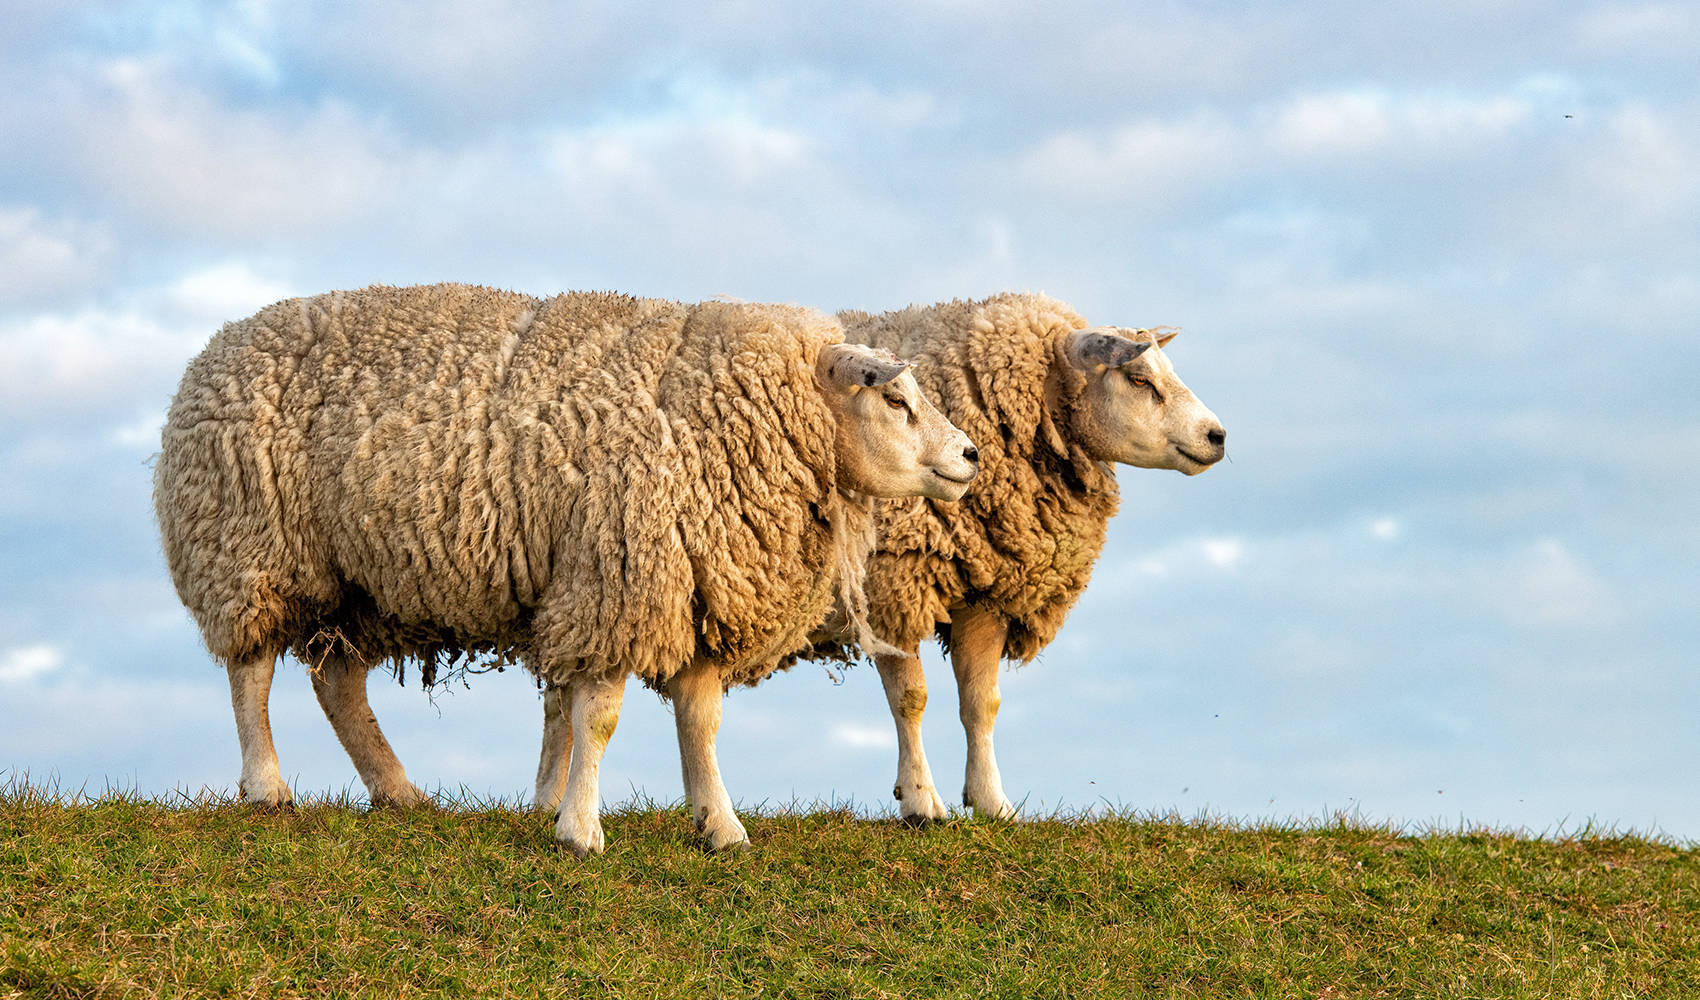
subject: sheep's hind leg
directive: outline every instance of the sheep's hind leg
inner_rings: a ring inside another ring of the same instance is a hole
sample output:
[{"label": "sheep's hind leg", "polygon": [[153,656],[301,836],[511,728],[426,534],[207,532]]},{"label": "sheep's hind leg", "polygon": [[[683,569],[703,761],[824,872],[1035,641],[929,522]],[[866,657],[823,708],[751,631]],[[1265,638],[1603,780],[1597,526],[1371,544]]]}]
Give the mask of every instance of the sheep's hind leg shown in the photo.
[{"label": "sheep's hind leg", "polygon": [[900,814],[905,821],[915,825],[946,818],[948,814],[944,803],[936,788],[923,747],[921,725],[928,696],[923,666],[917,655],[875,657],[879,674],[897,730],[899,759],[894,794],[900,805]]},{"label": "sheep's hind leg", "polygon": [[353,762],[374,807],[413,807],[429,803],[429,798],[406,778],[405,770],[382,732],[368,703],[366,688],[368,669],[365,665],[340,656],[328,656],[319,665],[309,669],[315,693],[339,740]]},{"label": "sheep's hind leg", "polygon": [[992,731],[1001,702],[997,676],[1008,628],[1005,618],[995,613],[969,607],[953,613],[951,633],[952,664],[957,680],[961,720],[967,734],[967,758],[963,802],[980,813],[998,818],[1012,818],[1016,811],[1004,793],[993,749]]},{"label": "sheep's hind leg", "polygon": [[292,806],[292,792],[282,778],[269,722],[269,693],[275,669],[276,653],[267,652],[228,664],[227,671],[242,759],[239,792],[247,802],[271,808]]},{"label": "sheep's hind leg", "polygon": [[600,761],[617,724],[623,696],[625,678],[614,681],[579,681],[570,686],[573,742],[566,790],[557,814],[555,840],[581,857],[603,852],[606,838],[600,822],[599,773]]},{"label": "sheep's hind leg", "polygon": [[711,850],[718,851],[748,843],[747,832],[737,817],[720,775],[714,743],[721,720],[723,691],[718,671],[712,664],[699,660],[682,670],[667,682],[667,693],[673,703],[687,797],[697,829],[703,833]]},{"label": "sheep's hind leg", "polygon": [[571,712],[572,694],[570,687],[546,684],[543,693],[544,727],[533,801],[533,810],[553,813],[558,811],[565,792],[573,740]]}]

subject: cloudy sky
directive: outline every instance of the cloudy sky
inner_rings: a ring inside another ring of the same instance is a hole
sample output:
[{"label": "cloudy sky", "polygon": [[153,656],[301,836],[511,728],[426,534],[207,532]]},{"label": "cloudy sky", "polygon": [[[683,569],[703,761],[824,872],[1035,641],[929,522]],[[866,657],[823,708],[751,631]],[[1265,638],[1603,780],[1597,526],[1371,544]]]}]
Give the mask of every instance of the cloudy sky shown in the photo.
[{"label": "cloudy sky", "polygon": [[[1286,818],[1354,808],[1375,819],[1559,830],[1592,822],[1700,838],[1700,572],[1700,86],[1700,11],[1692,2],[1130,3],[552,4],[526,2],[185,3],[24,0],[9,5],[0,56],[0,771],[77,788],[232,789],[239,762],[226,685],[169,586],[151,517],[148,466],[177,376],[218,325],[282,297],[381,282],[474,281],[542,294],[585,287],[691,300],[721,295],[873,310],[1008,290],[1047,291],[1099,323],[1182,326],[1170,357],[1230,430],[1231,461],[1201,477],[1122,469],[1124,504],[1090,591],[1040,662],[1007,674],[998,750],[1008,792],[1033,811],[1094,805]],[[728,699],[720,750],[729,788],[746,805],[832,798],[885,807],[896,746],[874,671],[804,668]],[[416,782],[493,796],[529,792],[541,709],[528,679],[511,671],[430,697],[373,677],[373,703]],[[360,787],[294,662],[280,671],[271,702],[284,772],[307,793]],[[681,794],[670,718],[661,702],[634,686],[603,774],[607,799]],[[946,799],[960,786],[963,748],[949,671],[933,652],[928,749]]]}]

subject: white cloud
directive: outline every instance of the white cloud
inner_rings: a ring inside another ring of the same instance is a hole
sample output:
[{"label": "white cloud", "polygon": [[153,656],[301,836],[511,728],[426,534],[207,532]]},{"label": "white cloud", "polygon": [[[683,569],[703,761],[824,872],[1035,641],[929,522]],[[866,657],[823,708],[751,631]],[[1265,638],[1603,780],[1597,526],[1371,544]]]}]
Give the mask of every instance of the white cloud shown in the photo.
[{"label": "white cloud", "polygon": [[817,106],[833,123],[862,130],[875,130],[879,133],[902,132],[924,128],[938,128],[956,124],[961,114],[952,109],[935,93],[914,90],[889,92],[861,80],[826,88],[820,94],[811,94],[807,103]]},{"label": "white cloud", "polygon": [[1691,218],[1700,204],[1700,147],[1691,128],[1673,121],[1646,105],[1633,104],[1622,107],[1609,117],[1605,148],[1595,150],[1583,164],[1583,173],[1595,195],[1606,203],[1644,215],[1665,216],[1675,212]]},{"label": "white cloud", "polygon": [[45,221],[38,209],[26,208],[0,210],[0,303],[30,299],[65,291],[87,283],[98,276],[113,249],[111,238],[99,227]]},{"label": "white cloud", "polygon": [[1158,203],[1176,191],[1202,187],[1241,164],[1248,138],[1242,130],[1214,116],[1194,116],[1179,121],[1147,120],[1126,124],[1104,132],[1069,131],[1049,137],[1021,161],[1017,171],[1027,181],[1063,198]]},{"label": "white cloud", "polygon": [[1691,58],[1700,42],[1700,13],[1692,3],[1642,3],[1638,4],[1610,4],[1584,14],[1575,23],[1576,38],[1583,49],[1612,54],[1628,54],[1643,58],[1655,52]]},{"label": "white cloud", "polygon": [[120,408],[133,413],[137,403],[162,408],[185,364],[225,321],[241,318],[289,294],[284,285],[258,276],[241,263],[228,263],[192,273],[168,285],[139,292],[122,308],[87,307],[70,314],[36,314],[0,326],[0,416],[43,416]]},{"label": "white cloud", "polygon": [[[215,676],[207,683],[191,684],[167,677],[138,678],[112,673],[89,676],[87,683],[36,685],[11,694],[9,706],[19,709],[0,733],[0,767],[34,759],[42,763],[29,769],[44,773],[59,766],[57,761],[92,752],[100,758],[93,769],[97,789],[103,772],[111,780],[121,780],[131,761],[158,753],[161,741],[190,746],[207,739],[231,718],[227,687]],[[235,740],[225,737],[203,752],[224,769],[234,757]],[[274,727],[278,725],[286,702],[300,700],[299,689],[287,695],[275,690],[271,698]]]},{"label": "white cloud", "polygon": [[1271,671],[1294,678],[1305,677],[1321,679],[1349,677],[1374,667],[1377,657],[1364,649],[1362,643],[1355,638],[1337,634],[1321,635],[1302,629],[1281,636],[1260,656]]},{"label": "white cloud", "polygon": [[[724,293],[740,297],[800,301],[829,306],[857,301],[842,277],[850,260],[897,271],[905,283],[943,269],[939,257],[982,259],[983,248],[960,249],[971,227],[952,229],[948,246],[918,238],[914,216],[894,213],[887,198],[862,186],[852,162],[834,154],[836,147],[813,131],[731,111],[704,118],[670,114],[585,128],[556,130],[540,142],[546,177],[535,178],[536,215],[551,221],[548,227],[513,220],[516,239],[534,240],[540,231],[567,235],[564,256],[558,238],[545,252],[570,259],[560,266],[629,288],[644,280],[650,293],[692,298]],[[892,252],[893,246],[924,246],[913,259]],[[987,240],[995,254],[999,237],[993,225]]]},{"label": "white cloud", "polygon": [[898,743],[892,727],[849,723],[839,723],[831,730],[831,739],[838,744],[854,748],[894,748]]},{"label": "white cloud", "polygon": [[1547,538],[1514,555],[1508,564],[1487,573],[1481,582],[1484,599],[1512,623],[1532,628],[1591,629],[1610,623],[1618,617],[1618,609],[1605,582],[1557,539]]},{"label": "white cloud", "polygon": [[806,141],[800,134],[744,120],[725,119],[704,122],[676,121],[641,122],[558,134],[549,144],[549,162],[569,198],[581,203],[594,202],[611,195],[635,194],[659,201],[678,196],[704,196],[723,199],[767,187],[818,168],[808,160]]},{"label": "white cloud", "polygon": [[162,409],[157,411],[139,416],[131,422],[117,426],[111,431],[111,441],[125,447],[151,450],[159,447],[161,440],[161,432],[166,416],[166,411]]},{"label": "white cloud", "polygon": [[1401,536],[1402,526],[1398,519],[1390,517],[1382,517],[1372,521],[1369,526],[1370,533],[1376,538],[1386,541],[1395,541]]},{"label": "white cloud", "polygon": [[928,278],[928,283],[951,291],[944,294],[951,294],[961,289],[1013,287],[1018,285],[1022,272],[1017,251],[1017,237],[1009,222],[1000,218],[991,217],[980,220],[976,228],[979,239],[971,242],[965,241],[963,248],[965,259],[940,269]]},{"label": "white cloud", "polygon": [[263,307],[288,297],[291,293],[288,286],[278,281],[257,276],[244,262],[230,262],[189,274],[166,289],[163,296],[172,306],[197,320],[221,323],[246,317]]},{"label": "white cloud", "polygon": [[145,373],[157,374],[161,368],[180,368],[207,337],[167,329],[140,312],[115,312],[90,307],[70,316],[38,315],[0,328],[0,397],[6,400],[0,411],[31,411],[57,404],[69,407],[122,395]]},{"label": "white cloud", "polygon": [[32,646],[15,648],[9,651],[0,660],[0,683],[11,683],[24,681],[50,673],[62,665],[64,657],[56,647],[45,643]]},{"label": "white cloud", "polygon": [[1205,537],[1176,542],[1150,553],[1135,557],[1120,568],[1120,573],[1112,570],[1110,575],[1124,578],[1129,571],[1139,575],[1160,577],[1205,568],[1230,572],[1243,561],[1247,550],[1244,540],[1233,537]]},{"label": "white cloud", "polygon": [[1244,545],[1240,540],[1232,538],[1223,538],[1219,539],[1206,539],[1200,543],[1205,557],[1214,566],[1224,569],[1230,569],[1239,562],[1244,554]]},{"label": "white cloud", "polygon": [[67,167],[131,211],[158,225],[181,232],[267,242],[284,233],[332,229],[371,214],[414,185],[423,170],[420,153],[397,140],[379,118],[331,100],[309,109],[274,107],[261,111],[229,106],[175,78],[167,61],[121,58],[104,64],[98,78],[69,82],[70,94],[53,106],[37,109],[44,116],[80,123],[67,139]]},{"label": "white cloud", "polygon": [[1491,139],[1528,120],[1534,110],[1526,100],[1509,94],[1474,97],[1369,90],[1328,92],[1298,96],[1275,113],[1268,138],[1271,147],[1299,157],[1334,156],[1377,151],[1404,154],[1442,146],[1467,153],[1483,140]]},{"label": "white cloud", "polygon": [[268,49],[267,37],[272,20],[273,0],[236,0],[219,10],[220,18],[212,32],[215,49],[224,62],[264,84],[274,86],[281,82],[282,73],[276,59]]},{"label": "white cloud", "polygon": [[1345,89],[1310,92],[1259,105],[1250,105],[1238,114],[1188,112],[1172,118],[1144,117],[1095,131],[1074,129],[1050,135],[1018,161],[1019,178],[1059,198],[1144,204],[1159,209],[1190,193],[1213,191],[1234,178],[1267,176],[1271,171],[1293,166],[1326,167],[1331,165],[1360,167],[1366,158],[1402,165],[1412,156],[1478,158],[1483,147],[1528,122],[1545,90],[1516,85],[1503,92],[1472,95],[1386,89]]},{"label": "white cloud", "polygon": [[1393,128],[1388,119],[1385,95],[1371,93],[1339,93],[1301,97],[1277,113],[1273,136],[1279,145],[1294,153],[1352,150],[1375,147],[1385,141]]},{"label": "white cloud", "polygon": [[1599,293],[1611,282],[1693,282],[1694,270],[1688,263],[1700,249],[1700,138],[1689,124],[1692,110],[1631,99],[1606,105],[1578,100],[1551,104],[1554,126],[1543,134],[1541,145],[1523,151],[1525,185],[1504,185],[1501,197],[1483,206],[1487,213],[1469,237],[1524,268],[1565,269],[1571,273],[1554,289],[1557,295],[1617,321],[1644,310],[1645,296],[1630,293],[1614,301]]}]

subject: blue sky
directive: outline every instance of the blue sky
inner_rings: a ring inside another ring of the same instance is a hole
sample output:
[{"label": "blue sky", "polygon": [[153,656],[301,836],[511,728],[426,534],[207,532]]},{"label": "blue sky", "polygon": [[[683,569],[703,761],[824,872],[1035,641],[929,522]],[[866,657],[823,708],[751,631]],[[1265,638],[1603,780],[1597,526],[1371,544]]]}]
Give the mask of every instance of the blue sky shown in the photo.
[{"label": "blue sky", "polygon": [[[1008,792],[1033,808],[1094,804],[1300,818],[1351,807],[1377,819],[1555,829],[1588,821],[1700,837],[1697,606],[1700,602],[1700,354],[1700,12],[1692,3],[1092,4],[589,5],[526,3],[77,3],[24,0],[0,43],[0,771],[149,791],[233,786],[239,766],[225,685],[170,589],[150,516],[148,459],[181,368],[218,326],[280,297],[378,282],[475,281],[543,294],[588,287],[691,300],[719,295],[875,310],[1012,289],[1050,292],[1098,323],[1182,326],[1170,353],[1181,374],[1230,429],[1231,461],[1201,477],[1122,469],[1124,504],[1091,589],[1040,662],[1007,675],[997,744]],[[729,700],[720,747],[729,789],[746,804],[830,797],[885,804],[896,752],[875,674],[803,668]],[[434,696],[373,680],[374,705],[416,782],[510,796],[530,788],[541,708],[526,678],[509,672]],[[283,772],[311,792],[359,784],[293,663],[273,689]],[[604,770],[606,796],[680,794],[670,716],[634,687]],[[959,785],[963,750],[949,674],[934,654],[927,748],[947,799]]]}]

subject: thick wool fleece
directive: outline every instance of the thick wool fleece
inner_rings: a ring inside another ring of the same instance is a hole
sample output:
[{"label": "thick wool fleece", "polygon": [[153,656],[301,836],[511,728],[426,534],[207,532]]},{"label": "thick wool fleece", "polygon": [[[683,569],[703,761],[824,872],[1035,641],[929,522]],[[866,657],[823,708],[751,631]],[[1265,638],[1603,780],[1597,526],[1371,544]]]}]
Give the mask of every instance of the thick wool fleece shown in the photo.
[{"label": "thick wool fleece", "polygon": [[376,287],[281,302],[223,329],[190,365],[168,415],[155,482],[156,511],[173,580],[215,657],[224,662],[289,650],[310,663],[332,651],[366,662],[418,660],[429,680],[437,662],[476,652],[517,659],[551,682],[634,673],[657,685],[699,654],[718,660],[726,683],[754,683],[830,612],[839,567],[861,561],[871,540],[870,505],[835,489],[834,423],[814,379],[818,350],[843,338],[835,320],[799,307],[718,303],[691,304],[576,292],[542,300],[511,292],[447,284],[409,288]]},{"label": "thick wool fleece", "polygon": [[[1029,662],[1056,636],[1073,604],[1086,587],[1120,498],[1111,467],[1090,458],[1062,432],[1086,382],[1063,356],[1062,337],[1089,324],[1063,303],[1041,295],[1006,294],[976,302],[958,301],[871,316],[854,310],[839,313],[848,340],[890,350],[912,362],[918,383],[943,414],[977,443],[982,471],[961,502],[883,500],[879,505],[879,544],[868,566],[869,623],[877,636],[909,652],[935,632],[949,644],[949,609],[966,605],[985,607],[1009,618],[1004,657]],[[1048,407],[1045,381],[1054,368],[1056,400]]]}]

